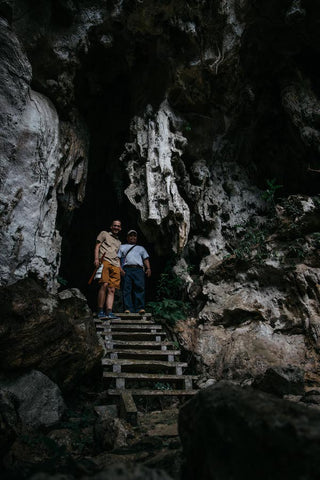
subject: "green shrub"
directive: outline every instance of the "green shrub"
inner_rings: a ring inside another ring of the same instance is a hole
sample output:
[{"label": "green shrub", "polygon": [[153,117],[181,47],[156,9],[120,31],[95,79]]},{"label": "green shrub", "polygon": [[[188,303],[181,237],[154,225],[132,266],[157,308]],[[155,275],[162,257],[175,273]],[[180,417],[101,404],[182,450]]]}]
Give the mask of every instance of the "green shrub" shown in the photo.
[{"label": "green shrub", "polygon": [[182,300],[184,295],[184,281],[174,273],[173,268],[177,258],[173,255],[167,262],[165,266],[164,271],[160,276],[157,286],[157,294],[156,301],[150,302],[147,305],[147,310],[151,311],[154,316],[166,320],[170,325],[174,325],[179,320],[185,319],[187,317],[189,308],[190,307],[189,303]]},{"label": "green shrub", "polygon": [[267,189],[263,192],[262,197],[268,203],[274,205],[275,194],[277,190],[283,187],[282,185],[278,185],[274,182],[276,182],[276,179],[275,178],[271,180],[267,179],[266,181],[267,185]]},{"label": "green shrub", "polygon": [[189,304],[180,300],[165,298],[161,301],[149,302],[146,307],[151,310],[154,316],[160,318],[165,319],[171,325],[173,325],[179,320],[185,319],[188,313]]},{"label": "green shrub", "polygon": [[251,225],[250,223],[242,225],[237,225],[236,228],[241,228],[243,231],[242,237],[238,237],[237,242],[237,248],[233,249],[233,253],[238,259],[245,260],[250,260],[254,258],[259,261],[260,261],[267,257],[268,254],[266,246],[266,239],[270,232],[269,225],[266,224],[262,225]]}]

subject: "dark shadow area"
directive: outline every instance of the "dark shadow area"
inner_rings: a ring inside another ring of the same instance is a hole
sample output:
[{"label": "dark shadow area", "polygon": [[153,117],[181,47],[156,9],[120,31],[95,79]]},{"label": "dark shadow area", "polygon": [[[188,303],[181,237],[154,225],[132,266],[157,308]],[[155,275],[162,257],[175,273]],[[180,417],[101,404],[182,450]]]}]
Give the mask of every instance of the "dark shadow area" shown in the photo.
[{"label": "dark shadow area", "polygon": [[319,29],[314,28],[316,18],[320,18],[320,7],[309,1],[301,2],[301,8],[294,9],[289,0],[276,1],[264,0],[260,2],[253,2],[252,17],[243,35],[241,51],[241,64],[248,81],[247,90],[242,92],[243,104],[241,115],[242,128],[236,132],[238,139],[239,160],[245,164],[253,163],[255,171],[251,170],[251,175],[260,188],[266,189],[266,179],[276,179],[276,183],[284,186],[277,192],[281,196],[300,193],[312,195],[318,193],[319,176],[308,168],[320,169],[320,157],[317,148],[307,140],[303,142],[299,128],[299,114],[309,129],[316,128],[315,118],[310,117],[304,118],[305,112],[299,110],[310,101],[308,96],[296,98],[295,125],[286,108],[285,91],[294,85],[299,96],[304,84],[318,94],[320,69],[318,60],[320,51],[319,46]]},{"label": "dark shadow area", "polygon": [[[119,159],[129,138],[130,122],[136,111],[143,111],[148,102],[155,106],[162,100],[168,77],[168,69],[156,62],[155,53],[156,41],[151,42],[147,51],[131,44],[136,61],[132,67],[128,63],[126,55],[128,53],[122,40],[113,48],[105,51],[98,41],[101,32],[95,29],[92,33],[92,47],[82,61],[82,68],[76,80],[76,92],[79,109],[89,129],[90,141],[88,176],[85,199],[83,205],[77,210],[70,212],[63,208],[59,209],[57,224],[59,230],[63,233],[62,258],[60,273],[61,278],[67,281],[67,288],[78,287],[87,298],[91,308],[95,310],[98,286],[96,281],[89,287],[88,281],[93,271],[94,249],[97,235],[102,230],[108,230],[112,220],[119,219],[122,223],[121,241],[125,243],[127,231],[132,228],[138,229],[139,237],[139,244],[145,246],[150,256],[153,276],[146,283],[146,301],[154,297],[156,284],[163,267],[164,260],[156,257],[152,243],[148,243],[138,227],[139,213],[129,202],[124,192],[129,182],[123,165]],[[116,297],[115,309],[122,307],[119,293]],[[157,78],[158,82],[152,82],[151,78]]]}]

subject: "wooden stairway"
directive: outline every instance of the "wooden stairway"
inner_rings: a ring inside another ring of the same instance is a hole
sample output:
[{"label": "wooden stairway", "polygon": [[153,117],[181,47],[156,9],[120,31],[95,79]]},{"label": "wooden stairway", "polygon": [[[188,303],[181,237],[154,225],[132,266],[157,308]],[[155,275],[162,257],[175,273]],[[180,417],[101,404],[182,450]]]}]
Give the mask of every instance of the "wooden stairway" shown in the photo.
[{"label": "wooden stairway", "polygon": [[133,397],[152,397],[175,396],[185,398],[197,393],[193,386],[193,380],[197,377],[190,375],[184,375],[183,371],[189,364],[179,361],[180,352],[175,343],[167,340],[167,336],[161,325],[155,323],[149,313],[143,314],[129,314],[117,313],[119,320],[106,320],[94,319],[98,335],[102,336],[105,346],[105,355],[102,360],[104,380],[109,384],[107,395],[117,397],[120,401],[120,412],[125,419],[135,425],[137,421],[137,409]]}]

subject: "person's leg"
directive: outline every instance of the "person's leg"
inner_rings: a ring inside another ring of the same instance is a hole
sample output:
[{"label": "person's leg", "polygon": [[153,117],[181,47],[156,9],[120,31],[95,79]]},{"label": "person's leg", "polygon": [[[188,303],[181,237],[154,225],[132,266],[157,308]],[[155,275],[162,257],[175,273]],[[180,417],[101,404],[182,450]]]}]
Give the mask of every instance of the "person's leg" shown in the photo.
[{"label": "person's leg", "polygon": [[125,310],[129,310],[131,313],[135,310],[133,309],[132,296],[132,290],[133,286],[132,273],[132,269],[126,269],[125,272],[126,272],[124,277],[123,278],[123,298]]},{"label": "person's leg", "polygon": [[106,297],[107,283],[102,283],[98,292],[98,310],[104,309],[103,308],[105,303]]},{"label": "person's leg", "polygon": [[102,318],[105,317],[104,307],[106,299],[106,297],[107,283],[102,283],[98,292],[98,302],[97,300],[98,308],[98,318]]},{"label": "person's leg", "polygon": [[103,261],[103,267],[100,282],[99,280],[100,288],[98,294],[98,298],[97,302],[98,306],[98,313],[104,312],[103,311],[103,309],[105,305],[106,299],[107,287],[109,283],[109,263],[105,261]]},{"label": "person's leg", "polygon": [[106,300],[106,312],[109,313],[112,311],[114,300],[115,292],[115,288],[113,287],[108,287],[107,291]]},{"label": "person's leg", "polygon": [[144,310],[145,306],[144,304],[145,302],[145,274],[143,270],[138,268],[133,270],[134,274],[134,276],[133,283],[134,281],[133,290],[133,294],[134,312],[139,312],[140,310]]},{"label": "person's leg", "polygon": [[119,318],[115,316],[112,312],[115,294],[115,290],[120,288],[120,268],[112,265],[110,265],[109,268],[109,281],[107,293],[106,298],[106,309],[108,318],[116,319]]}]

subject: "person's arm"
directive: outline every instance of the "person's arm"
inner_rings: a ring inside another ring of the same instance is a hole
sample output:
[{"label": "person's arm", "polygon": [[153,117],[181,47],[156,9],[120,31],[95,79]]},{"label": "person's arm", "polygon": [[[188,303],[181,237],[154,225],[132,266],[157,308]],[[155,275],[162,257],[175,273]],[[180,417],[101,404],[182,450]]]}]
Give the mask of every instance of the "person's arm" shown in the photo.
[{"label": "person's arm", "polygon": [[97,268],[98,267],[100,263],[99,260],[99,251],[101,243],[97,241],[94,252],[94,264]]},{"label": "person's arm", "polygon": [[149,258],[144,259],[143,261],[145,268],[145,272],[148,278],[149,277],[151,276],[151,270]]},{"label": "person's arm", "polygon": [[125,272],[122,267],[121,263],[121,259],[123,255],[123,253],[120,245],[117,255],[118,256],[120,263],[120,272],[121,276],[125,276]]}]

